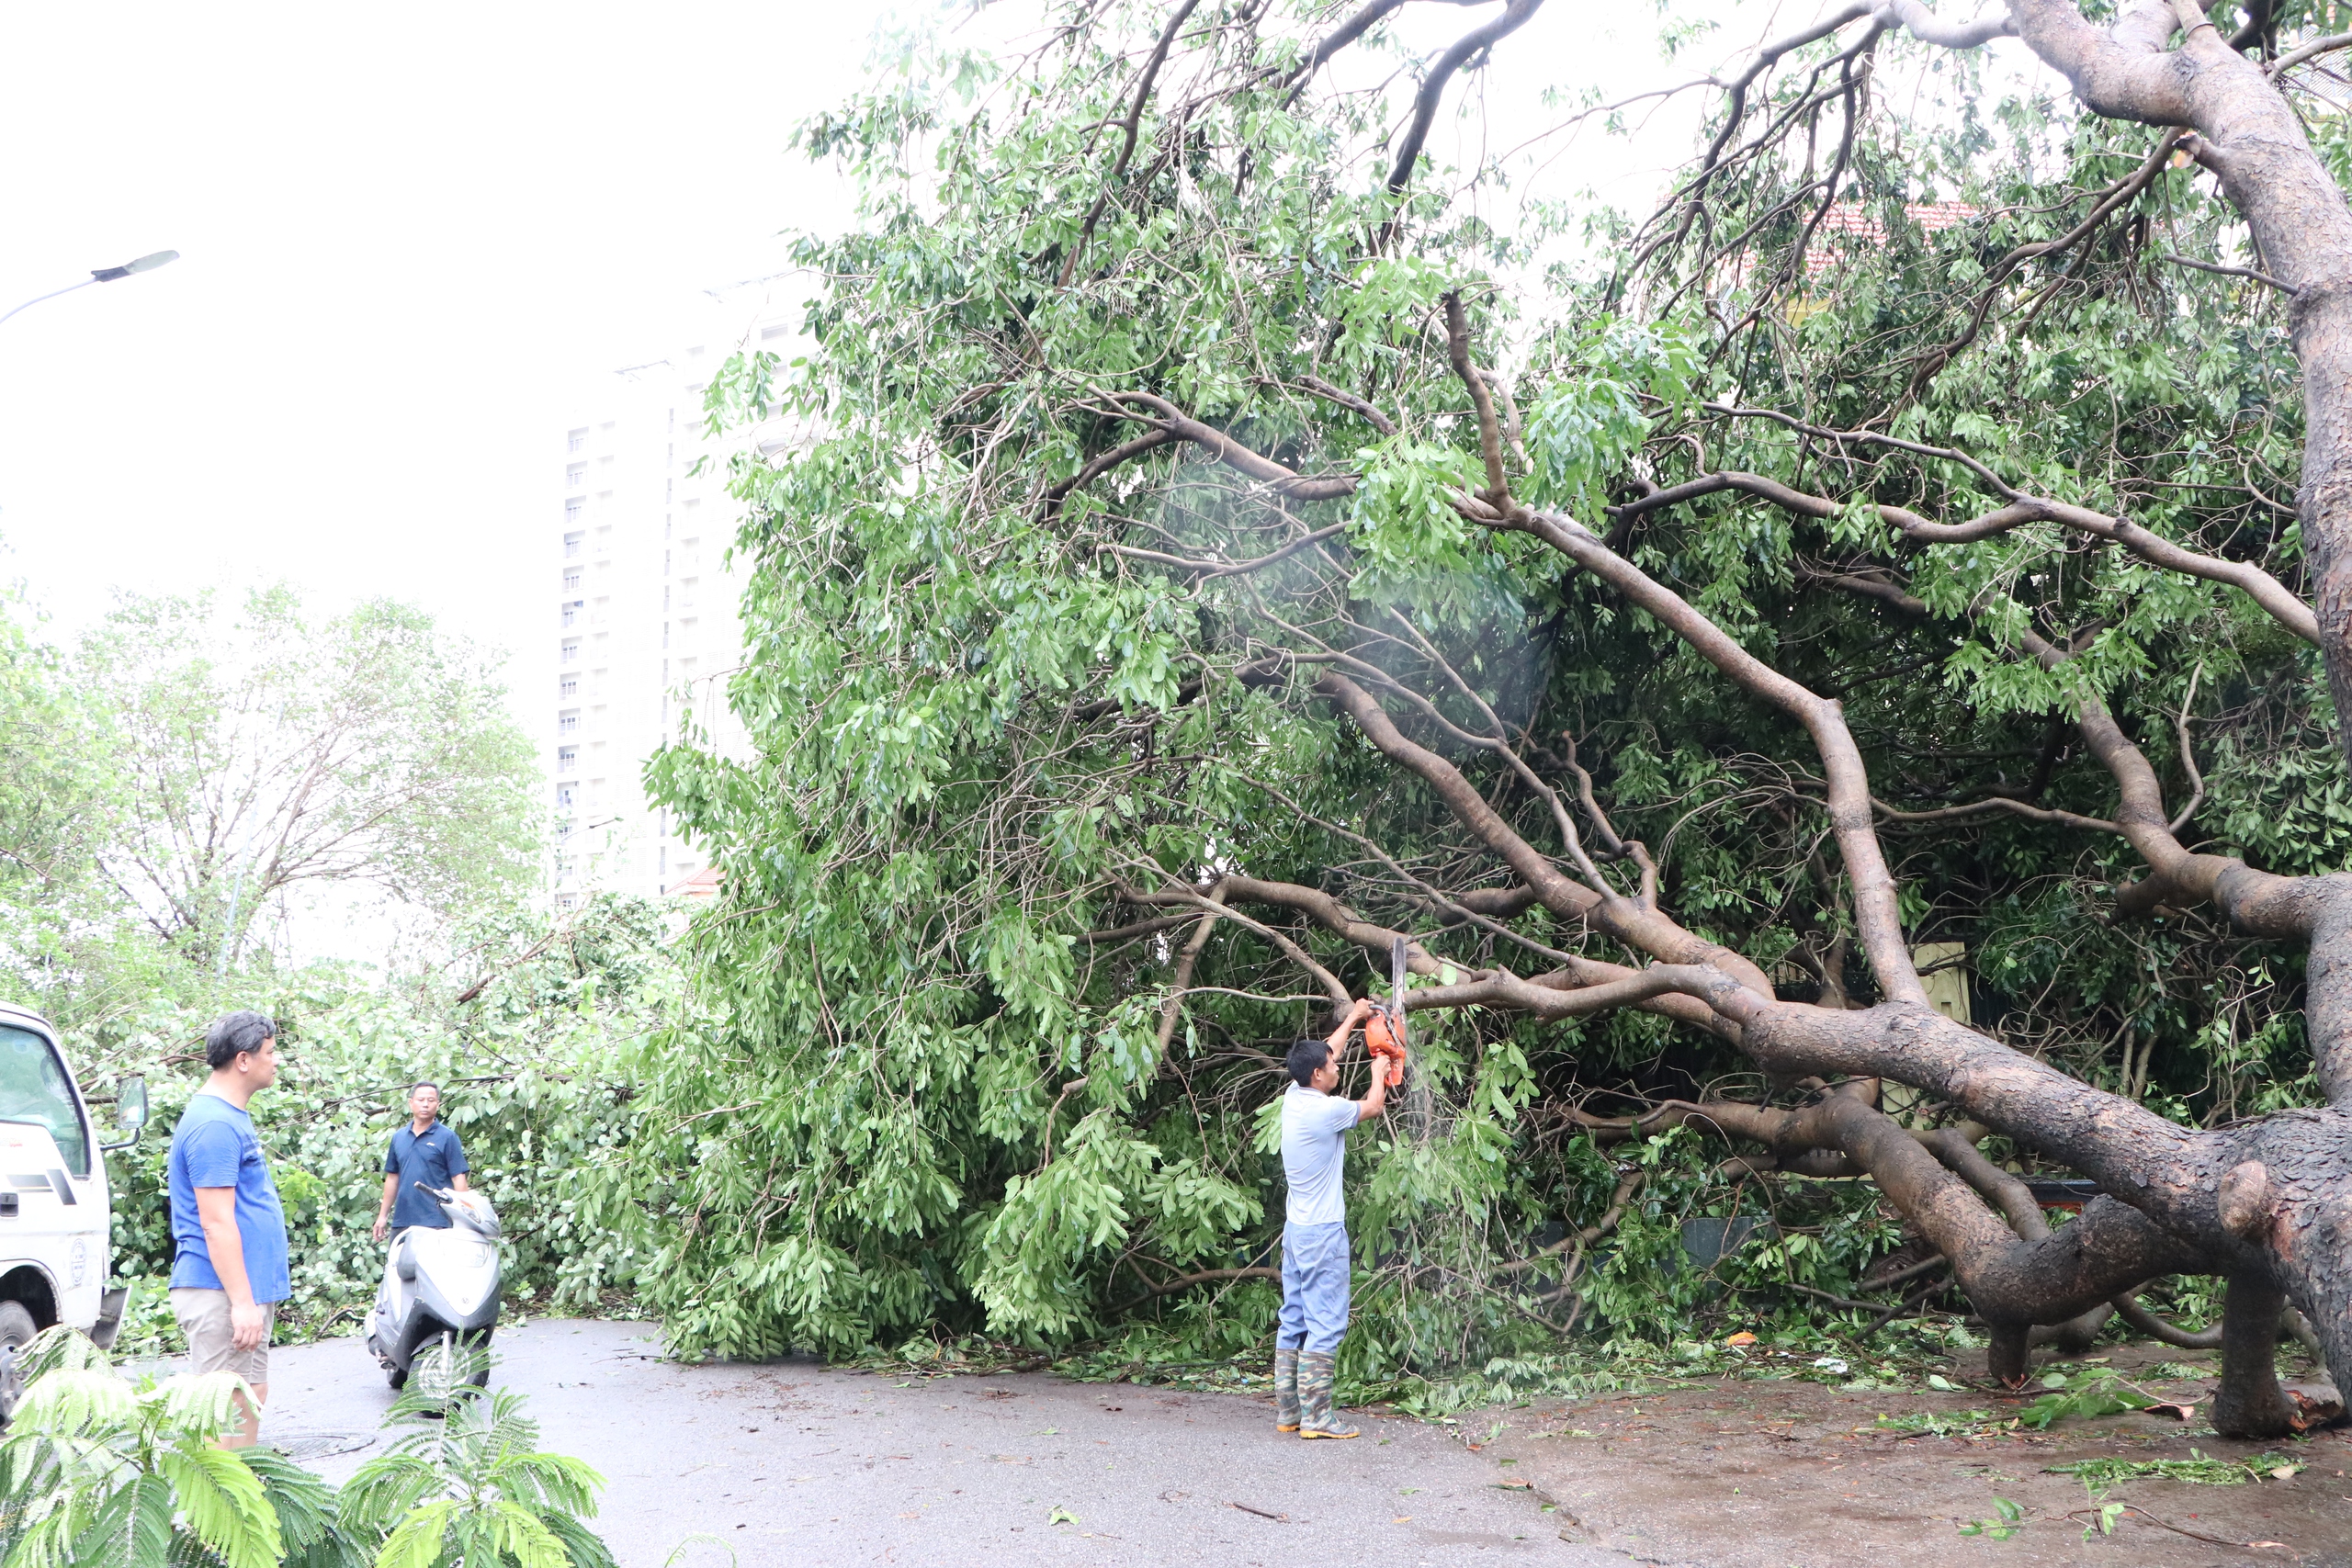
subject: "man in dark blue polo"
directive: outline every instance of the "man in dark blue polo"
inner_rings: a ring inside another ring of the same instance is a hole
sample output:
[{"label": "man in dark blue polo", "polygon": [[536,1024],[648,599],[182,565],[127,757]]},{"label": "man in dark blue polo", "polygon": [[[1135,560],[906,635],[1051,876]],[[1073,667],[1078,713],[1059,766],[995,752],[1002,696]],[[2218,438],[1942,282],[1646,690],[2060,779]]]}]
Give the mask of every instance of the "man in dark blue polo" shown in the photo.
[{"label": "man in dark blue polo", "polygon": [[374,1238],[381,1243],[390,1232],[418,1225],[446,1229],[450,1224],[438,1201],[421,1189],[426,1186],[466,1190],[469,1167],[459,1141],[452,1130],[436,1121],[442,1098],[436,1085],[422,1082],[413,1087],[409,1099],[410,1123],[394,1133],[384,1166],[385,1181],[379,1213],[373,1228]]}]

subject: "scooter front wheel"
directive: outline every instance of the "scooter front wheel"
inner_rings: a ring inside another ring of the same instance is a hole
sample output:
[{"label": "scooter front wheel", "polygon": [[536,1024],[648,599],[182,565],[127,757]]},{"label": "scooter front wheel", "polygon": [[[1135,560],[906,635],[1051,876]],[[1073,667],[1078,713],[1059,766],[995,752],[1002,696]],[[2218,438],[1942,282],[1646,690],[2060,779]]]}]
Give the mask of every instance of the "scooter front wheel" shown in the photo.
[{"label": "scooter front wheel", "polygon": [[416,1391],[434,1406],[445,1409],[466,1381],[463,1353],[455,1332],[444,1331],[418,1347],[411,1359],[407,1376],[415,1382]]}]

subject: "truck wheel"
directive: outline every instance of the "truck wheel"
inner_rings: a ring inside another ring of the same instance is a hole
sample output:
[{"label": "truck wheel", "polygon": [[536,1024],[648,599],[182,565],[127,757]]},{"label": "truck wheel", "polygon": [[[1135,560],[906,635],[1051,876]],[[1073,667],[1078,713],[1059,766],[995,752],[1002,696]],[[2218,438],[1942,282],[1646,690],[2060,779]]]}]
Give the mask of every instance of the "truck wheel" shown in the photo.
[{"label": "truck wheel", "polygon": [[39,1330],[28,1310],[17,1302],[0,1302],[0,1429],[5,1427],[24,1391],[17,1359],[24,1346],[35,1337]]}]

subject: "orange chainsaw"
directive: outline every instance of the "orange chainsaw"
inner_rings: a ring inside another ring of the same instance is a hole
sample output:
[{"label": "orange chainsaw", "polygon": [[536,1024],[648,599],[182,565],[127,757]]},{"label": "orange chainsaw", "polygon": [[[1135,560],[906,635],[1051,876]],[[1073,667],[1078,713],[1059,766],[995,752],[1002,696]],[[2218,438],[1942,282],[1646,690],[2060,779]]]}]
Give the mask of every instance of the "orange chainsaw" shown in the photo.
[{"label": "orange chainsaw", "polygon": [[1364,1022],[1367,1053],[1386,1062],[1386,1084],[1392,1088],[1401,1085],[1406,1066],[1406,1019],[1405,999],[1408,944],[1405,936],[1395,937],[1391,953],[1392,991],[1390,999],[1379,1005]]}]

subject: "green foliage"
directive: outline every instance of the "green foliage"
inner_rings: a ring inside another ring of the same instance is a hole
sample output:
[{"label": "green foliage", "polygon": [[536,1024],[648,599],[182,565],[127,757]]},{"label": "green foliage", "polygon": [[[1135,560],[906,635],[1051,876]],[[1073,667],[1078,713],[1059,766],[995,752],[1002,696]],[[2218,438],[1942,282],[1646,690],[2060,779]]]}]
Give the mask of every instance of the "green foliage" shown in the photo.
[{"label": "green foliage", "polygon": [[2040,1384],[2045,1391],[2018,1417],[2024,1426],[2035,1430],[2046,1430],[2059,1419],[2093,1417],[2139,1408],[2154,1402],[2154,1396],[2101,1368],[2086,1368],[2072,1372],[2054,1369],[2043,1376]]},{"label": "green foliage", "polygon": [[[365,1461],[342,1489],[338,1512],[347,1528],[380,1541],[372,1568],[612,1568],[614,1557],[588,1527],[604,1481],[578,1460],[537,1450],[537,1426],[522,1414],[522,1396],[502,1389],[487,1395],[469,1393],[448,1405],[445,1416],[398,1439],[388,1452]],[[412,1393],[394,1404],[386,1424],[442,1411],[426,1394]]]},{"label": "green foliage", "polygon": [[2024,1506],[2010,1499],[1996,1496],[1993,1500],[1996,1511],[1994,1517],[1958,1525],[1958,1533],[1963,1536],[1982,1536],[1994,1540],[2007,1540],[2018,1532],[2026,1514]]},{"label": "green foliage", "polygon": [[2288,1479],[2308,1464],[2269,1450],[2255,1457],[2239,1460],[2216,1458],[2193,1449],[2187,1460],[2133,1460],[2113,1457],[2094,1458],[2047,1468],[2047,1472],[2067,1474],[2081,1479],[2096,1496],[2122,1481],[2143,1478],[2158,1478],[2208,1485],[2235,1485],[2267,1479]]},{"label": "green foliage", "polygon": [[[0,1449],[0,1568],[615,1568],[611,1552],[588,1526],[603,1480],[579,1461],[537,1450],[537,1430],[514,1393],[467,1394],[360,1468],[341,1491],[272,1450],[217,1447],[239,1418],[243,1382],[227,1372],[126,1382],[85,1337],[60,1327],[47,1332],[23,1353],[28,1387]],[[395,1403],[385,1425],[404,1426],[426,1409],[420,1396]]]},{"label": "green foliage", "polygon": [[131,1384],[115,1372],[94,1345],[68,1328],[50,1329],[24,1351],[25,1392],[0,1447],[0,1563],[9,1568],[164,1568],[194,1561],[229,1568],[356,1568],[364,1561],[332,1517],[332,1491],[324,1483],[274,1455],[215,1446],[239,1420],[244,1384],[232,1373],[185,1375]]}]

